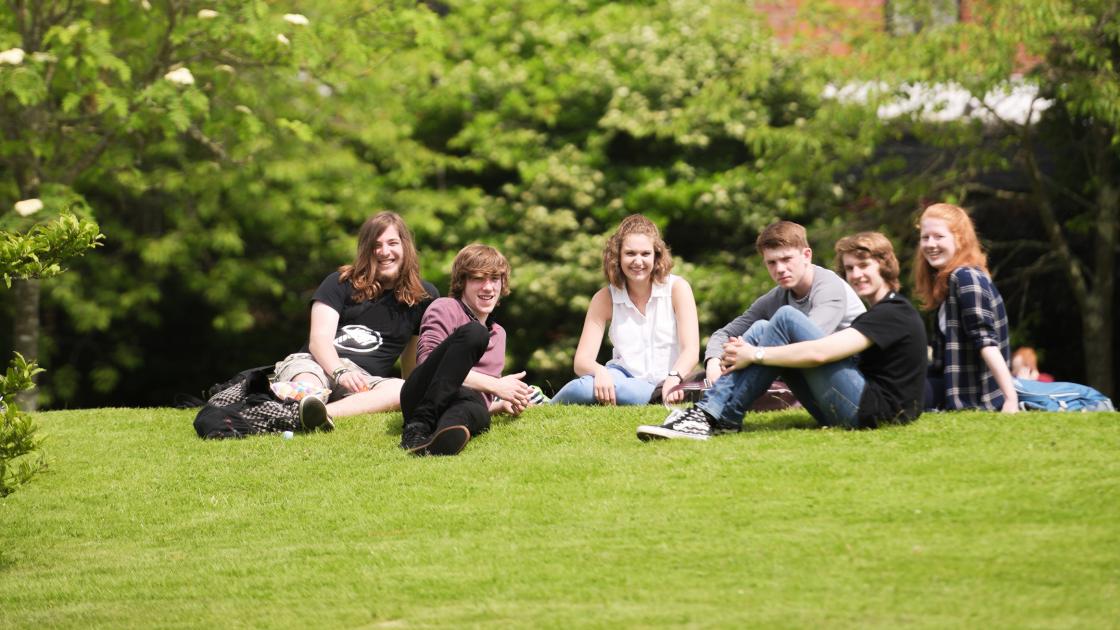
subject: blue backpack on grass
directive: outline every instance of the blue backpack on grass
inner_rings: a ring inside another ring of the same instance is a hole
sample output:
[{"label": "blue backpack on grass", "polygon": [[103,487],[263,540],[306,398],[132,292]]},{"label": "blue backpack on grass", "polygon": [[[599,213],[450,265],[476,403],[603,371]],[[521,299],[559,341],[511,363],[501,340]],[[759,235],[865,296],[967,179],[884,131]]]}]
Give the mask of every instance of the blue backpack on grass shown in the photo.
[{"label": "blue backpack on grass", "polygon": [[1019,408],[1023,410],[1092,412],[1097,411],[1115,411],[1112,401],[1100,392],[1089,386],[1067,382],[1043,382],[1014,378],[1013,383],[1019,399]]}]

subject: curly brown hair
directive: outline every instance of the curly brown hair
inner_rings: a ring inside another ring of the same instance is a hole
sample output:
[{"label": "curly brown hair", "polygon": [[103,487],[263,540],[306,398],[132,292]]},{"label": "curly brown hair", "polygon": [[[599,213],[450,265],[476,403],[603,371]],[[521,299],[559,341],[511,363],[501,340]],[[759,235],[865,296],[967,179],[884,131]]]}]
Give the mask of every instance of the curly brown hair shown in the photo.
[{"label": "curly brown hair", "polygon": [[430,296],[422,285],[419,272],[418,255],[412,235],[401,217],[393,212],[383,211],[365,220],[359,232],[358,243],[354,263],[339,267],[339,282],[349,280],[353,288],[352,298],[356,303],[379,298],[384,290],[382,283],[383,279],[378,277],[376,254],[376,241],[388,227],[395,227],[401,240],[403,254],[393,292],[399,302],[411,306]]},{"label": "curly brown hair", "polygon": [[939,219],[945,221],[954,238],[957,250],[953,258],[940,270],[933,268],[926,259],[919,244],[915,254],[915,261],[913,271],[915,293],[921,299],[923,308],[927,310],[933,309],[944,301],[948,292],[948,278],[953,271],[961,267],[977,267],[988,275],[987,257],[982,249],[972,221],[967,212],[959,206],[945,203],[937,203],[927,207],[920,216],[916,227],[920,229],[921,221],[927,219]]},{"label": "curly brown hair", "polygon": [[649,237],[654,247],[654,266],[652,275],[655,282],[662,283],[668,278],[673,265],[670,248],[664,241],[657,226],[647,218],[639,214],[632,214],[623,219],[616,230],[608,239],[603,251],[603,269],[608,282],[617,288],[622,288],[626,280],[621,268],[621,253],[623,242],[627,236],[638,234]]},{"label": "curly brown hair", "polygon": [[849,254],[854,255],[861,260],[872,258],[879,263],[879,274],[883,280],[892,291],[898,291],[900,287],[899,275],[901,270],[891,242],[886,236],[878,232],[860,232],[840,239],[835,245],[836,256],[835,267],[837,274],[846,279],[843,257]]}]

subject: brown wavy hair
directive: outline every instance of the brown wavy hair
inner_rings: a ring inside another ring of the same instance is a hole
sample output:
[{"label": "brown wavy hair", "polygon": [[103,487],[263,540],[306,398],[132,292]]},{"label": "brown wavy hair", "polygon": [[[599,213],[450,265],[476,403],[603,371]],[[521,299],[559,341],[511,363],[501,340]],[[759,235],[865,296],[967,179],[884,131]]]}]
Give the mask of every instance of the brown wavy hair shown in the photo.
[{"label": "brown wavy hair", "polygon": [[937,203],[927,207],[921,214],[916,227],[920,230],[921,221],[927,219],[939,219],[945,221],[955,241],[957,250],[953,258],[940,270],[933,268],[923,256],[920,240],[916,251],[913,275],[916,295],[921,299],[923,308],[927,310],[935,308],[945,300],[948,290],[948,277],[956,269],[962,267],[978,267],[988,275],[987,258],[981,247],[974,225],[966,210],[956,205],[945,203]]},{"label": "brown wavy hair", "polygon": [[835,263],[835,268],[838,274],[846,280],[846,274],[843,261],[844,255],[854,255],[861,260],[871,258],[877,261],[879,265],[879,274],[883,280],[892,291],[898,291],[900,287],[899,275],[900,266],[891,242],[886,236],[878,232],[860,232],[840,239],[835,245],[836,258]]},{"label": "brown wavy hair", "polygon": [[461,249],[457,254],[453,262],[451,273],[450,295],[455,298],[461,298],[467,279],[472,276],[477,277],[496,275],[501,277],[501,289],[500,296],[505,298],[510,292],[509,279],[510,267],[506,258],[495,248],[481,244],[471,244]]},{"label": "brown wavy hair", "polygon": [[624,286],[625,278],[621,268],[621,248],[626,237],[637,234],[649,237],[654,247],[654,263],[652,275],[655,282],[663,283],[669,275],[673,265],[670,248],[664,241],[657,226],[647,218],[639,214],[632,214],[623,219],[616,230],[608,239],[603,251],[603,268],[605,276],[610,284],[620,289]]},{"label": "brown wavy hair", "polygon": [[385,292],[378,274],[375,248],[377,240],[388,227],[395,227],[401,240],[403,254],[393,292],[399,302],[411,306],[430,296],[421,283],[417,252],[412,234],[400,216],[394,212],[384,211],[371,217],[364,222],[359,232],[356,254],[353,263],[339,267],[339,282],[350,281],[353,288],[352,298],[356,303],[379,298]]}]

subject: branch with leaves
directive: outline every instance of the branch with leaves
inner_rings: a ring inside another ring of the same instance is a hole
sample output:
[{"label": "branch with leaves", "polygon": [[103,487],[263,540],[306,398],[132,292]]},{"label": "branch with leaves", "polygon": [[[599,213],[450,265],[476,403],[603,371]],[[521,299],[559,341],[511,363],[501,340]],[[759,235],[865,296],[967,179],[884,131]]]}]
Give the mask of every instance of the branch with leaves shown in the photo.
[{"label": "branch with leaves", "polygon": [[51,222],[37,225],[24,234],[5,231],[0,231],[0,276],[9,287],[12,279],[45,278],[57,275],[64,271],[63,262],[85,253],[88,249],[100,246],[104,236],[95,222],[66,214]]}]

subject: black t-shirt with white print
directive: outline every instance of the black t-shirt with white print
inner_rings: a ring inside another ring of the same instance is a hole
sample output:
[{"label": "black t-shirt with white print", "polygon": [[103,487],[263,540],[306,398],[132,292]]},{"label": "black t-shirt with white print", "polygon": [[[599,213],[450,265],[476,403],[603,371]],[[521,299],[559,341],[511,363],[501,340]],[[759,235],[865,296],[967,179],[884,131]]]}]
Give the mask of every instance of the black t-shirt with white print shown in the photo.
[{"label": "black t-shirt with white print", "polygon": [[[430,282],[422,281],[422,286],[429,295],[411,307],[399,302],[391,291],[372,300],[357,302],[353,300],[353,288],[349,280],[340,283],[338,271],[325,278],[313,295],[312,302],[321,302],[338,312],[340,316],[334,340],[334,347],[340,358],[349,358],[371,375],[385,377],[395,375],[393,366],[412,337],[418,335],[422,316],[428,305],[440,296],[438,290]],[[309,352],[306,343],[302,352]]]},{"label": "black t-shirt with white print", "polygon": [[867,311],[852,322],[851,327],[872,341],[873,345],[859,355],[858,369],[866,379],[865,387],[859,403],[858,416],[861,426],[874,427],[883,422],[910,422],[920,415],[922,407],[927,357],[927,343],[924,323],[917,311],[907,299],[892,291]]}]

